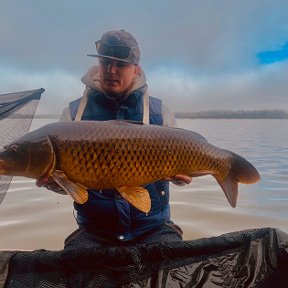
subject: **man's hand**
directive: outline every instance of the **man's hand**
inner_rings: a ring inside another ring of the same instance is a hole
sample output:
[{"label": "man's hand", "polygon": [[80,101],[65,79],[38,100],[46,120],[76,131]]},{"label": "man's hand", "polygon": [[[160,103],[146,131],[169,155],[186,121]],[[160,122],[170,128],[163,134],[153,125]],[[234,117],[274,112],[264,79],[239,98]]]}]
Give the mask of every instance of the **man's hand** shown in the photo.
[{"label": "man's hand", "polygon": [[43,187],[47,188],[47,189],[57,193],[59,194],[66,195],[68,194],[63,190],[64,189],[60,186],[51,178],[43,177],[45,178],[41,178],[36,181],[36,185],[39,187]]},{"label": "man's hand", "polygon": [[192,179],[193,178],[185,175],[177,175],[174,177],[168,177],[163,180],[171,181],[174,184],[179,186],[183,186],[187,184],[191,183]]}]

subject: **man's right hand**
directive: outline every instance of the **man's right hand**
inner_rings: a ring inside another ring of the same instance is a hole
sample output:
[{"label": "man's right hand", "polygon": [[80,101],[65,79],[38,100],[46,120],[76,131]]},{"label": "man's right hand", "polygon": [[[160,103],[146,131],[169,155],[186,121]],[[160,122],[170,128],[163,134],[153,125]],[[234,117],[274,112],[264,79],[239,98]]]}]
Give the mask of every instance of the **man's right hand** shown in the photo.
[{"label": "man's right hand", "polygon": [[45,178],[41,178],[36,181],[36,185],[39,187],[43,187],[47,188],[47,189],[59,194],[66,195],[68,195],[67,194],[64,189],[60,186],[51,178],[43,177]]},{"label": "man's right hand", "polygon": [[165,178],[164,180],[170,181],[174,184],[178,186],[183,186],[187,184],[190,184],[192,180],[192,177],[184,175],[175,175],[177,176]]}]

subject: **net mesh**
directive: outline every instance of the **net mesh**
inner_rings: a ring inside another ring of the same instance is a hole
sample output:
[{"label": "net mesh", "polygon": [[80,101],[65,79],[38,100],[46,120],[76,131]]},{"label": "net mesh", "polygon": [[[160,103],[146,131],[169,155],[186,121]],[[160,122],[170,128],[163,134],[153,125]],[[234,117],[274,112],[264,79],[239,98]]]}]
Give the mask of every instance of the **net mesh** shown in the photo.
[{"label": "net mesh", "polygon": [[[11,142],[13,140],[23,135],[28,132],[32,122],[38,103],[44,90],[45,89],[41,89],[25,91],[18,92],[5,94],[0,95],[0,128],[1,132],[0,143],[0,147]],[[5,196],[10,184],[12,177],[0,175],[0,204],[1,204]]]},{"label": "net mesh", "polygon": [[9,264],[9,272],[5,287],[44,287],[48,288],[63,287],[177,287],[273,287],[277,288],[288,287],[288,276],[286,272],[288,261],[288,235],[279,230],[267,228],[228,233],[218,237],[207,238],[190,241],[165,242],[124,247],[67,249],[59,251],[38,250],[29,252],[19,252],[13,255]]}]

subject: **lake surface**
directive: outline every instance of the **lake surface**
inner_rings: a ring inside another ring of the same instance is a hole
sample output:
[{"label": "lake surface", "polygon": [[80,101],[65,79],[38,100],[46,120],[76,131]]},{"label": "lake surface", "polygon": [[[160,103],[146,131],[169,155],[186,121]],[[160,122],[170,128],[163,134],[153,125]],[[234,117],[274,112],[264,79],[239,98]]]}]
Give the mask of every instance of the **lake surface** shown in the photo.
[{"label": "lake surface", "polygon": [[[288,232],[288,120],[250,120],[178,119],[178,126],[195,131],[206,137],[209,142],[219,147],[231,150],[247,158],[258,170],[261,176],[261,181],[252,185],[240,184],[237,208],[231,208],[227,201],[225,196],[215,179],[211,176],[206,176],[193,179],[191,184],[179,187],[171,184],[171,206],[172,218],[184,231],[184,236],[186,240],[220,235],[224,233],[254,228],[273,227]],[[37,188],[34,180],[18,177],[14,177],[6,196],[0,208],[0,249],[51,249],[55,250],[63,248],[63,240],[77,227],[75,221],[70,197],[56,194],[43,188]],[[56,121],[35,119],[32,124],[31,130],[41,126],[45,123]]]}]

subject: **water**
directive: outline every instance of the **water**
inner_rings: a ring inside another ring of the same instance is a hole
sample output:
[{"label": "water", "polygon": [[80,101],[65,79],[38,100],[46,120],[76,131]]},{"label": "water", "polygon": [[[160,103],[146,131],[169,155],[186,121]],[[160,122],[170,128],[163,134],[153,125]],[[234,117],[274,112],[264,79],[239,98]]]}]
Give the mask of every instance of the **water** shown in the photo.
[{"label": "water", "polygon": [[[172,218],[184,231],[184,236],[186,240],[220,235],[224,233],[246,229],[266,227],[273,227],[288,232],[288,194],[287,190],[288,182],[288,120],[282,120],[193,120],[178,120],[179,126],[199,133],[206,137],[209,142],[219,147],[231,150],[245,157],[256,166],[261,176],[261,181],[256,184],[250,185],[240,184],[239,189],[238,203],[236,208],[230,207],[221,189],[214,178],[210,176],[195,178],[190,185],[180,186],[171,185],[171,204]],[[55,250],[63,248],[63,242],[67,235],[77,227],[73,216],[72,201],[68,196],[59,195],[43,188],[36,188],[35,181],[19,177],[15,177],[5,198],[0,208],[0,249],[51,249]],[[32,130],[44,124],[43,120],[36,119],[32,124]],[[46,123],[56,120],[45,120]]]}]

